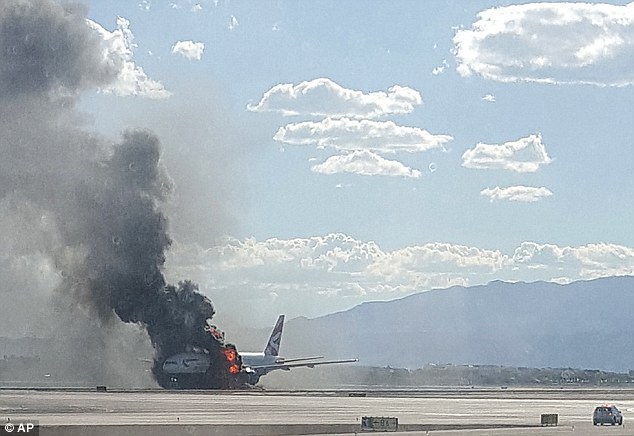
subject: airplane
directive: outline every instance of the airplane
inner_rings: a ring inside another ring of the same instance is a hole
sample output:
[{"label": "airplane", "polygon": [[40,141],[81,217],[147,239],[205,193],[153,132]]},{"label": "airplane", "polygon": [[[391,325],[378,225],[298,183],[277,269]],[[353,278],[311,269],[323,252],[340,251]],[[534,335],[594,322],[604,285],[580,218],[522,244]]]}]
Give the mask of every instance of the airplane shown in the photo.
[{"label": "airplane", "polygon": [[[357,362],[359,359],[347,359],[322,361],[323,356],[314,356],[288,359],[279,355],[285,315],[280,315],[271,333],[264,351],[260,352],[239,352],[242,362],[242,370],[246,376],[247,384],[256,385],[261,377],[275,370],[288,370],[299,367],[306,367],[313,368],[320,365],[336,364]],[[192,352],[180,353],[167,359],[163,365],[163,371],[173,379],[185,382],[189,385],[206,371],[210,364],[210,358],[205,354],[197,350]]]}]

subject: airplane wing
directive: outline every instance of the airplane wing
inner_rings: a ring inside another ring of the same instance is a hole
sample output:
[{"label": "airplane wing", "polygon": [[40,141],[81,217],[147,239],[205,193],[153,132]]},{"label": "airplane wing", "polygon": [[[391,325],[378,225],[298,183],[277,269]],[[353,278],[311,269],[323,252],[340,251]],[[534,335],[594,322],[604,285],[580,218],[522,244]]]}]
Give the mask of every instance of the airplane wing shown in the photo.
[{"label": "airplane wing", "polygon": [[308,361],[313,360],[322,359],[325,357],[323,356],[312,356],[314,357],[294,358],[289,359],[285,358],[281,358],[276,361],[276,363],[286,363],[302,361]]},{"label": "airplane wing", "polygon": [[[322,365],[332,364],[349,363],[358,362],[358,359],[345,359],[341,360],[321,361],[309,361],[290,363],[280,363],[265,365],[250,366],[249,369],[255,371],[262,371],[267,372],[278,369],[287,370],[298,367],[305,367],[314,368],[315,366]],[[301,359],[293,359],[296,360],[303,360]]]}]

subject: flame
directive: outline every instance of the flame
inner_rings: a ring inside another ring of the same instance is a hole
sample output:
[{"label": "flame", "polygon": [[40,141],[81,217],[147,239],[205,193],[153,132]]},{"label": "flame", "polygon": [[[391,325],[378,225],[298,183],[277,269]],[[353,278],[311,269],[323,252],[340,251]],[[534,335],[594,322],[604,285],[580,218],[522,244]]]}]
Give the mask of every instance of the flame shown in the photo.
[{"label": "flame", "polygon": [[234,364],[233,364],[228,368],[229,373],[233,374],[237,374],[240,370],[238,365]]},{"label": "flame", "polygon": [[225,349],[224,352],[224,354],[227,360],[231,362],[235,361],[236,357],[236,353],[235,350],[229,349]]}]

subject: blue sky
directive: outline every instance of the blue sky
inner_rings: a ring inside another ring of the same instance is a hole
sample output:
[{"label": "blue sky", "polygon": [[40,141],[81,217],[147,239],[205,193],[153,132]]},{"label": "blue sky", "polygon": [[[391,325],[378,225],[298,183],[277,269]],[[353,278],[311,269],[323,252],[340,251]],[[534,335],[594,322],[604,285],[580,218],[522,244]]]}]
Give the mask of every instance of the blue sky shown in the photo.
[{"label": "blue sky", "polygon": [[111,87],[83,95],[81,105],[87,127],[114,138],[129,127],[150,128],[162,138],[164,163],[176,187],[166,207],[174,240],[165,272],[172,281],[192,277],[215,302],[220,320],[250,325],[268,325],[281,311],[291,316],[316,316],[374,299],[391,299],[434,288],[485,283],[491,280],[567,282],[604,276],[634,274],[633,157],[634,3],[515,3],[508,1],[276,2],[214,1],[127,1],[89,2],[89,15],[115,53],[122,51],[138,70]]}]

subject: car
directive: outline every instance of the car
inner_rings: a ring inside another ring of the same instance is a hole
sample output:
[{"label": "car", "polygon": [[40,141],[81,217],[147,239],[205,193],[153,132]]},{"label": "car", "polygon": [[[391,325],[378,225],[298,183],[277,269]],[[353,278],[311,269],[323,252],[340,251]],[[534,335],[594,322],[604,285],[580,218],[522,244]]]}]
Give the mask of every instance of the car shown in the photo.
[{"label": "car", "polygon": [[613,405],[605,405],[601,406],[597,406],[594,410],[593,417],[593,425],[604,424],[619,425],[623,425],[623,417],[621,413],[617,407]]}]

